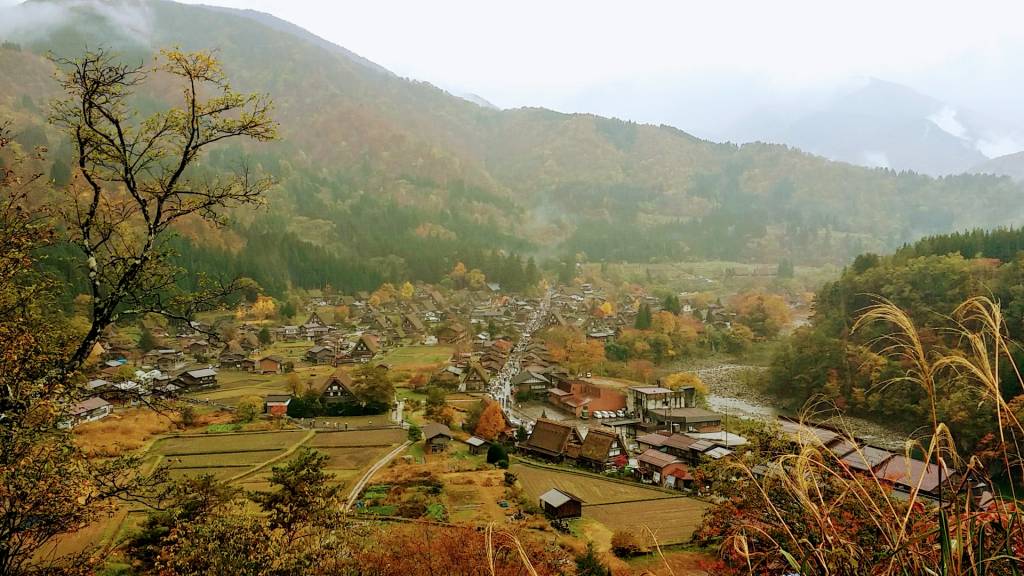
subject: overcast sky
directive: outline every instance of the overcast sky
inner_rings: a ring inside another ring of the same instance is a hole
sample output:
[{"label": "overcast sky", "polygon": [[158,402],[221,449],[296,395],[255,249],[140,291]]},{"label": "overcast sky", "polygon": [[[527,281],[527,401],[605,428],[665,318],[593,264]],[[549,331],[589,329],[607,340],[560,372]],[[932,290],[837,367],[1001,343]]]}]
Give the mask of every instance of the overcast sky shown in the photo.
[{"label": "overcast sky", "polygon": [[871,76],[909,85],[929,95],[1024,125],[1024,2],[865,0],[854,2],[807,0],[688,1],[522,0],[499,2],[480,0],[367,0],[363,1],[265,0],[185,0],[269,12],[362,55],[400,75],[428,81],[454,92],[478,94],[502,107],[544,106],[564,111],[587,111],[642,121],[670,123],[704,135],[776,101],[820,95]]},{"label": "overcast sky", "polygon": [[[474,92],[503,107],[527,105],[601,107],[606,114],[615,110],[611,95],[593,98],[593,94],[678,92],[680,86],[724,85],[754,83],[760,90],[784,96],[794,91],[823,89],[853,79],[871,76],[909,84],[920,90],[998,115],[1015,113],[1022,94],[1007,91],[1024,83],[1024,2],[857,1],[746,1],[684,2],[518,0],[514,2],[391,0],[336,2],[304,0],[216,0],[216,4],[257,9],[287,19],[372,60],[401,75],[426,80],[455,91]],[[622,106],[633,116],[644,113],[635,106]]]}]

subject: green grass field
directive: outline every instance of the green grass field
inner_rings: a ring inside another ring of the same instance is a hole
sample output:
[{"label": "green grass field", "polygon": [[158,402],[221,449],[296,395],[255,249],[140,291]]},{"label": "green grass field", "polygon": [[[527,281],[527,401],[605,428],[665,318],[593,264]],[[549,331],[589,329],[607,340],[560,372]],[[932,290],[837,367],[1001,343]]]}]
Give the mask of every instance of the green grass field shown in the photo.
[{"label": "green grass field", "polygon": [[[290,376],[286,374],[276,374],[264,375],[228,369],[218,371],[219,388],[199,391],[189,395],[193,397],[235,406],[243,398],[249,396],[258,396],[262,397],[268,394],[284,394],[290,392],[289,380]],[[318,382],[332,372],[335,368],[328,366],[296,367],[295,373],[302,384],[306,385]]]},{"label": "green grass field", "polygon": [[406,346],[391,350],[384,355],[380,361],[390,365],[397,370],[407,370],[411,371],[422,370],[439,367],[450,358],[454,350],[451,346]]}]

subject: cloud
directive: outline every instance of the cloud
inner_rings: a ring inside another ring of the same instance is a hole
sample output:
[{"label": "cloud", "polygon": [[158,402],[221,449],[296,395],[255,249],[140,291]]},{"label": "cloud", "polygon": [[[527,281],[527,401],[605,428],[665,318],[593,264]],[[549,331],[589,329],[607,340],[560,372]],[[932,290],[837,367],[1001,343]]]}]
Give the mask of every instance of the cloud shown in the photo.
[{"label": "cloud", "polygon": [[0,0],[0,36],[23,41],[31,41],[47,37],[56,29],[69,22],[76,12],[93,12],[108,22],[124,36],[141,45],[149,45],[153,30],[153,17],[147,3],[143,1],[133,1],[110,3],[99,0],[72,0],[59,3],[51,2],[27,2],[16,5],[8,0]]},{"label": "cloud", "polygon": [[937,112],[927,117],[928,119],[944,131],[958,138],[964,139],[968,138],[967,130],[959,121],[956,117],[957,113],[956,109],[947,105]]}]

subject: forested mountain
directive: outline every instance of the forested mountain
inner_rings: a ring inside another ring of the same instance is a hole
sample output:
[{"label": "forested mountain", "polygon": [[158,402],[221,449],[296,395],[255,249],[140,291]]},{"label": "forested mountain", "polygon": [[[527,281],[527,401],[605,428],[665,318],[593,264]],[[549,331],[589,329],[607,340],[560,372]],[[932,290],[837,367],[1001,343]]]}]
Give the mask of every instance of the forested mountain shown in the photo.
[{"label": "forested mountain", "polygon": [[[553,257],[581,253],[591,260],[672,260],[704,258],[775,261],[784,257],[804,262],[843,261],[861,252],[889,250],[920,236],[983,225],[1013,224],[1021,218],[1020,188],[1008,179],[985,176],[930,177],[832,162],[781,146],[753,144],[740,147],[700,140],[677,129],[539,109],[496,110],[456,97],[425,83],[399,78],[370,61],[265,14],[152,0],[65,2],[35,0],[16,7],[18,27],[2,27],[5,43],[0,53],[0,118],[12,118],[22,146],[48,145],[53,166],[47,168],[58,186],[68,182],[71,150],[45,122],[47,102],[57,95],[46,53],[74,57],[87,45],[112,47],[131,62],[148,61],[159,48],[177,45],[185,50],[215,49],[235,89],[270,93],[282,139],[250,151],[228,145],[209,157],[202,168],[213,173],[235,166],[243,154],[279,181],[265,211],[237,213],[229,230],[183,229],[182,257],[193,265],[218,270],[230,254],[239,272],[276,285],[367,287],[383,279],[437,279],[460,259],[482,267],[498,251]],[[169,95],[152,93],[139,100],[142,112],[158,108]]]},{"label": "forested mountain", "polygon": [[[858,256],[837,281],[825,285],[816,295],[812,324],[797,331],[774,359],[768,384],[772,392],[791,401],[794,408],[821,394],[847,412],[913,430],[929,421],[927,394],[917,385],[891,380],[906,374],[907,365],[880,353],[883,345],[875,340],[892,326],[872,326],[853,332],[856,319],[880,297],[891,301],[908,313],[920,331],[923,345],[930,353],[952,351],[968,355],[967,344],[952,330],[954,309],[970,297],[986,296],[1000,303],[1008,336],[1018,342],[1024,337],[1024,229],[1000,229],[933,236],[905,246],[889,257],[869,254]],[[977,386],[969,385],[962,378],[942,377],[936,407],[941,420],[948,423],[963,447],[973,449],[978,441],[995,428],[988,397]],[[1023,393],[1011,364],[1001,363],[1003,396],[1009,400]],[[1024,352],[1015,347],[1013,351],[1017,365],[1024,359]]]}]

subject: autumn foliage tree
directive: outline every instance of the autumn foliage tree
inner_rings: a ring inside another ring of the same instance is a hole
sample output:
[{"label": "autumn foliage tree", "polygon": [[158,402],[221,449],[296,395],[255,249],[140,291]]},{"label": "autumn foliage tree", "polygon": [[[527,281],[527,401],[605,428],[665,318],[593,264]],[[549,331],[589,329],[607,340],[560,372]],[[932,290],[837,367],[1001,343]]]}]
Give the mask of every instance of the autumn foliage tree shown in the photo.
[{"label": "autumn foliage tree", "polygon": [[[79,450],[67,429],[70,409],[83,395],[79,370],[88,362],[101,335],[117,318],[155,313],[186,320],[196,311],[220,306],[235,284],[210,282],[189,295],[176,290],[181,271],[170,264],[169,235],[174,224],[193,218],[220,225],[223,207],[257,204],[270,183],[242,165],[236,175],[220,179],[198,178],[194,166],[210,146],[237,137],[266,141],[274,137],[276,125],[268,118],[269,101],[261,95],[244,96],[231,90],[216,60],[209,55],[168,51],[154,70],[120,64],[113,55],[98,50],[72,60],[57,60],[64,97],[54,104],[52,120],[72,142],[75,167],[66,188],[67,200],[59,208],[45,204],[39,174],[26,169],[20,157],[10,153],[8,132],[0,126],[0,420],[0,565],[0,574],[91,573],[103,556],[84,553],[56,559],[39,553],[59,536],[83,528],[103,514],[112,513],[116,500],[144,498],[163,483],[163,473],[142,474],[136,455],[97,460]],[[89,286],[89,298],[81,301],[87,320],[80,330],[59,316],[54,281],[39,270],[38,251],[56,240],[75,248]],[[136,90],[152,72],[180,84],[184,103],[140,119],[132,108]]]},{"label": "autumn foliage tree", "polygon": [[38,553],[61,535],[79,530],[112,509],[115,499],[142,492],[151,478],[131,473],[141,460],[133,456],[91,461],[74,442],[64,424],[70,418],[69,409],[81,397],[80,378],[74,375],[74,352],[81,346],[83,333],[74,328],[59,311],[54,281],[38,270],[36,254],[55,239],[45,213],[37,208],[40,175],[27,169],[24,156],[11,154],[6,126],[0,125],[0,518],[0,573],[11,575],[46,573],[73,569],[88,573],[96,561],[87,554],[62,558],[42,557]]},{"label": "autumn foliage tree", "polygon": [[742,324],[750,328],[758,338],[770,338],[776,336],[790,321],[790,315],[789,308],[785,300],[780,295],[761,292],[747,292],[735,296],[729,302],[729,306],[737,315],[737,320]]},{"label": "autumn foliage tree", "polygon": [[491,401],[487,403],[480,416],[474,431],[475,435],[488,440],[494,440],[504,431],[506,423],[500,405],[496,402]]}]

